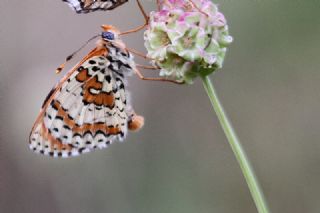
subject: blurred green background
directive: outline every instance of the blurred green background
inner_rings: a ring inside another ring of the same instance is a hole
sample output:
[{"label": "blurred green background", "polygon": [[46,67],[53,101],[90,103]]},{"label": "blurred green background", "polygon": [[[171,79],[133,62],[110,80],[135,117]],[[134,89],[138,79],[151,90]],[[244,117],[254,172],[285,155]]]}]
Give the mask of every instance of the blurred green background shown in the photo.
[{"label": "blurred green background", "polygon": [[[11,213],[66,213],[112,212],[124,213],[256,213],[255,207],[241,172],[199,80],[193,86],[178,86],[164,83],[144,82],[133,76],[128,79],[132,102],[136,111],[145,116],[146,125],[139,133],[130,133],[124,143],[116,143],[107,149],[67,160],[58,160],[36,155],[28,150],[28,135],[43,100],[51,88],[63,75],[58,76],[53,72],[66,56],[82,45],[84,41],[100,31],[100,24],[112,24],[123,30],[139,25],[143,21],[133,0],[112,12],[100,12],[78,16],[59,0],[26,1],[6,0],[0,2],[0,121],[0,176],[0,212]],[[320,2],[315,0],[273,0],[265,1],[241,0],[216,1],[227,17],[234,40],[229,50],[224,68],[212,76],[216,89],[254,167],[272,211],[276,213],[320,213],[320,84],[320,57]],[[143,51],[142,32],[124,38],[128,46]],[[155,9],[155,2],[144,0],[143,4],[148,11]],[[152,75],[151,71],[146,71],[148,75]]]}]

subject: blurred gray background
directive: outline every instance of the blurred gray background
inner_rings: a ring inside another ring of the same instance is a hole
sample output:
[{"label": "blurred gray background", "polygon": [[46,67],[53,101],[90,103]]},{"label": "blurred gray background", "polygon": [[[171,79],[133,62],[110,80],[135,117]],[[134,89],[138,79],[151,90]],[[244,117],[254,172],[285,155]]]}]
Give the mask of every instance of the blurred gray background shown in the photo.
[{"label": "blurred gray background", "polygon": [[[164,83],[144,82],[133,76],[128,79],[133,105],[137,112],[145,116],[146,125],[140,132],[129,134],[125,143],[116,143],[107,149],[66,160],[58,160],[36,155],[28,149],[28,136],[41,104],[50,89],[62,76],[54,73],[56,67],[63,62],[66,56],[78,48],[89,38],[100,31],[100,24],[113,24],[124,30],[137,26],[143,21],[133,0],[112,12],[100,12],[78,16],[59,0],[1,0],[0,7],[0,105],[0,169],[1,197],[0,212],[9,213],[88,213],[92,212],[139,213],[256,213],[255,207],[241,172],[199,80],[193,86],[178,86]],[[231,34],[236,38],[229,50],[224,68],[212,77],[219,95],[252,163],[274,213],[320,213],[320,130],[320,54],[320,2],[315,0],[272,0],[266,1],[238,0],[216,0],[229,22]],[[129,47],[143,51],[142,32],[123,38]],[[156,8],[153,1],[142,1],[148,11]],[[93,47],[94,42],[71,63],[70,67]],[[154,71],[146,71],[149,76]]]}]

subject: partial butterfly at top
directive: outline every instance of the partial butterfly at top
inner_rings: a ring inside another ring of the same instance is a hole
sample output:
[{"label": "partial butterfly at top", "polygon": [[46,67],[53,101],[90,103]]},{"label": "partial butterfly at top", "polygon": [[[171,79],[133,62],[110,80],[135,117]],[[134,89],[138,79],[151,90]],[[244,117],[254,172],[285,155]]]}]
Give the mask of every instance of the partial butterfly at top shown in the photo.
[{"label": "partial butterfly at top", "polygon": [[[101,11],[112,10],[128,2],[128,0],[62,0],[62,1],[67,3],[76,13],[88,13],[96,11]],[[165,0],[158,0],[156,1],[157,5],[160,10],[162,4],[163,4],[167,1]],[[136,1],[139,2],[139,0]]]},{"label": "partial butterfly at top", "polygon": [[99,10],[103,10],[103,11],[107,10],[111,10],[116,8],[129,1],[127,0],[61,0],[65,2],[78,13],[87,13]]},{"label": "partial butterfly at top", "polygon": [[[128,2],[128,0],[62,0],[62,1],[67,3],[76,13],[88,13],[96,11],[103,11],[112,10]],[[163,5],[172,5],[172,2],[167,0],[156,0],[156,2],[159,11],[161,9]],[[179,2],[179,4],[184,3],[186,7],[195,7],[198,9],[197,5],[191,0],[185,0],[185,2]],[[139,7],[141,7],[141,3],[137,0],[136,0],[139,5]]]},{"label": "partial butterfly at top", "polygon": [[[116,139],[123,140],[127,133],[127,130],[138,130],[143,126],[144,120],[142,116],[136,115],[128,100],[126,89],[126,76],[134,71],[141,79],[146,80],[167,81],[176,83],[180,83],[168,79],[156,78],[145,78],[138,69],[137,67],[148,68],[148,66],[136,65],[133,59],[133,56],[119,37],[122,34],[114,27],[107,25],[102,25],[103,33],[94,37],[100,37],[95,48],[77,64],[74,68],[70,70],[52,90],[47,97],[38,116],[30,134],[29,147],[37,153],[55,157],[67,157],[74,156],[97,149],[101,149],[106,147]],[[61,71],[65,64],[64,62],[57,70],[57,73]],[[67,61],[72,60],[73,54],[67,58]],[[131,52],[139,55],[137,52]]]},{"label": "partial butterfly at top", "polygon": [[[125,3],[129,1],[127,0],[61,0],[67,3],[73,9],[78,13],[87,13],[97,11],[101,11],[112,10]],[[145,11],[144,10],[142,5],[140,1],[136,0],[138,7],[144,18],[145,22],[144,24],[136,28],[121,34],[127,34],[135,32],[141,30],[148,25],[149,18]]]}]

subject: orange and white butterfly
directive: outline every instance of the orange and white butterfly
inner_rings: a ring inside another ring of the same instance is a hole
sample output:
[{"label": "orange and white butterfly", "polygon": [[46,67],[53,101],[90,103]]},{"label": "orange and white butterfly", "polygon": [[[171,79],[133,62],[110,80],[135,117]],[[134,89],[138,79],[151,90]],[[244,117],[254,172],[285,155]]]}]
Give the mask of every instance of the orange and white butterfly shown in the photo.
[{"label": "orange and white butterfly", "polygon": [[78,13],[87,13],[99,10],[103,10],[103,11],[107,10],[111,10],[116,8],[129,1],[127,0],[61,0],[65,2]]},{"label": "orange and white butterfly", "polygon": [[127,129],[133,130],[137,130],[141,128],[143,124],[143,117],[136,115],[128,102],[125,77],[135,69],[133,57],[127,50],[124,44],[119,38],[119,32],[116,28],[106,25],[102,25],[103,31],[96,47],[77,65],[71,70],[66,75],[49,94],[33,127],[30,136],[30,148],[35,152],[56,157],[60,156],[65,157],[73,156],[99,148],[104,148],[111,144],[114,139],[122,140],[127,134]]},{"label": "orange and white butterfly", "polygon": [[[96,47],[73,68],[62,79],[52,90],[47,97],[38,116],[30,134],[29,143],[30,149],[38,153],[55,157],[67,157],[74,156],[97,149],[105,148],[116,139],[123,140],[127,133],[127,130],[138,130],[144,125],[144,120],[142,116],[136,115],[129,102],[126,87],[126,78],[130,73],[135,72],[141,79],[145,80],[168,81],[178,83],[171,80],[158,78],[145,78],[137,68],[132,55],[119,37],[121,34],[115,27],[107,25],[103,25],[101,34]],[[64,63],[57,70],[59,73],[64,66]],[[73,55],[67,58],[68,62]]]}]

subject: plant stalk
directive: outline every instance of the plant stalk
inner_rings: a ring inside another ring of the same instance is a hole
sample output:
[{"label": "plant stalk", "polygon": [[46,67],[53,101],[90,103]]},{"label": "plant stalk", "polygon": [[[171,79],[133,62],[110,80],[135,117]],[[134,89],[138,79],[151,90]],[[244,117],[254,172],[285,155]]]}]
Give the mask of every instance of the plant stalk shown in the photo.
[{"label": "plant stalk", "polygon": [[215,111],[226,136],[230,145],[239,164],[243,174],[247,183],[253,199],[257,208],[259,213],[268,213],[270,212],[265,199],[262,191],[260,187],[256,176],[249,161],[243,148],[231,124],[217,95],[214,87],[209,77],[207,76],[202,77],[204,87]]}]

